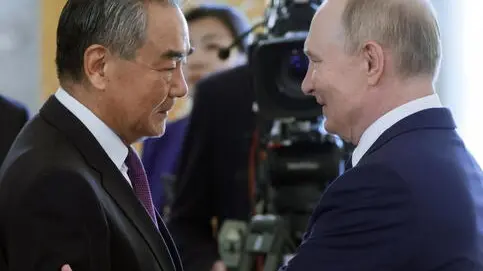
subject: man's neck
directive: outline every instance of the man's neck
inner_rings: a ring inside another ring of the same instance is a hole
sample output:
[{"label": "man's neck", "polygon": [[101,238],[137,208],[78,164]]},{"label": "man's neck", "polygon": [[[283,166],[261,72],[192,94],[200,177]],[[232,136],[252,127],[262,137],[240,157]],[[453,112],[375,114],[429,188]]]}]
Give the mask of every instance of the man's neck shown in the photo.
[{"label": "man's neck", "polygon": [[370,91],[373,97],[367,97],[368,104],[364,108],[365,112],[359,115],[358,120],[353,123],[358,123],[352,127],[350,140],[352,144],[357,145],[364,131],[373,123],[387,113],[396,108],[409,102],[435,93],[431,78],[425,77],[413,77],[403,80],[393,80],[391,83],[385,82],[374,91]]},{"label": "man's neck", "polygon": [[109,117],[102,105],[102,97],[97,96],[98,91],[94,89],[91,89],[85,86],[81,83],[71,83],[67,84],[62,84],[62,88],[70,94],[70,95],[87,108],[98,118],[102,121],[111,129],[117,134],[126,145],[129,145],[133,142],[128,142],[120,132]]},{"label": "man's neck", "polygon": [[66,84],[62,84],[61,87],[80,103],[82,104],[92,112],[100,119],[105,122],[100,111],[98,103],[99,100],[95,97],[95,91],[89,89],[82,85],[82,83],[79,84],[75,83],[70,83]]}]

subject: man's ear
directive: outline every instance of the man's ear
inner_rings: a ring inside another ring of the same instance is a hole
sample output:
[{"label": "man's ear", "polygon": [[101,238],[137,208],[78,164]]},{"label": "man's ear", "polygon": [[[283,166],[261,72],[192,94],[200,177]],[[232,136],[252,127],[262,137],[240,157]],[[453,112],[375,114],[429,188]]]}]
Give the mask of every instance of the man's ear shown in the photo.
[{"label": "man's ear", "polygon": [[105,70],[106,62],[109,52],[105,47],[100,45],[95,44],[90,46],[85,50],[84,55],[84,70],[86,77],[93,86],[97,89],[102,90],[106,88],[106,84],[107,80]]},{"label": "man's ear", "polygon": [[384,70],[385,61],[384,57],[384,51],[382,47],[378,43],[373,41],[370,41],[365,43],[362,49],[363,58],[366,64],[366,72],[369,85],[373,86],[377,84],[381,78]]}]

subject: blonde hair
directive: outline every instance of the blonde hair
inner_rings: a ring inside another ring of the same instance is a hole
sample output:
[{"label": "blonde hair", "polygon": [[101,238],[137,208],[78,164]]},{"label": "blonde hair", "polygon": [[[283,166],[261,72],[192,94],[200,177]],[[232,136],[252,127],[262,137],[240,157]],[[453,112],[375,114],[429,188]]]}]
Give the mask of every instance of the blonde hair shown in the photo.
[{"label": "blonde hair", "polygon": [[377,42],[384,48],[392,52],[395,58],[395,67],[398,73],[404,77],[418,76],[423,74],[430,75],[436,78],[438,74],[441,56],[440,32],[435,12],[428,0],[348,0],[342,15],[342,22],[345,39],[345,48],[347,52],[353,54],[360,50],[364,43],[370,40]]}]

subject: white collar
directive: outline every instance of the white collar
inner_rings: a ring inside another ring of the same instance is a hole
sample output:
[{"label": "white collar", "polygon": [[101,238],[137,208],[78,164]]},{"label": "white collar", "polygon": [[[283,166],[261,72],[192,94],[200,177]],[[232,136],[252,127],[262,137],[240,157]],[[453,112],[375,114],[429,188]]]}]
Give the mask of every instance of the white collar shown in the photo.
[{"label": "white collar", "polygon": [[55,96],[59,101],[62,104],[83,123],[96,139],[112,161],[120,171],[123,166],[128,153],[128,148],[122,141],[119,136],[92,112],[85,106],[78,101],[62,88],[59,88],[55,94]]},{"label": "white collar", "polygon": [[365,130],[360,139],[359,143],[353,152],[352,157],[352,166],[355,167],[360,160],[369,149],[384,132],[399,121],[415,113],[430,108],[441,108],[442,105],[437,94],[433,94],[409,102],[390,111],[378,119]]}]

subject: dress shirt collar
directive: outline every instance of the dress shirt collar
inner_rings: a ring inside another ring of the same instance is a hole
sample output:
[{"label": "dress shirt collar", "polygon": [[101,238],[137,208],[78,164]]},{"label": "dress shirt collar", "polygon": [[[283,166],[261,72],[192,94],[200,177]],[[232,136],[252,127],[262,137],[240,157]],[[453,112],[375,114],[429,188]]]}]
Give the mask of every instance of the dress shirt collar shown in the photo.
[{"label": "dress shirt collar", "polygon": [[122,171],[124,163],[128,153],[128,148],[122,141],[118,135],[111,129],[91,111],[85,106],[78,101],[63,89],[59,88],[55,94],[55,96],[59,101],[62,104],[83,123],[96,139],[118,169]]},{"label": "dress shirt collar", "polygon": [[355,167],[360,160],[369,149],[384,132],[399,121],[413,114],[426,109],[433,108],[441,108],[442,105],[437,94],[433,94],[409,102],[390,111],[378,119],[365,130],[360,139],[359,143],[352,153],[352,166]]}]

